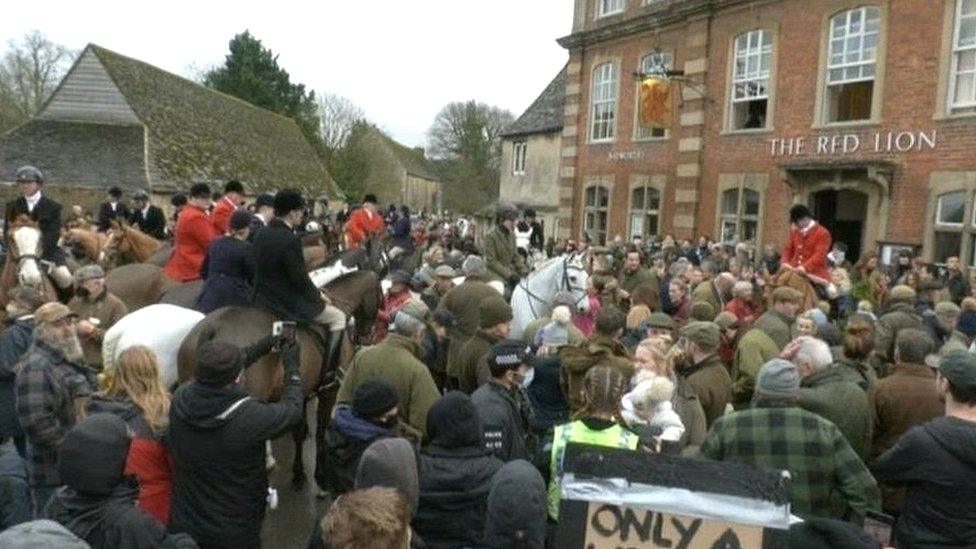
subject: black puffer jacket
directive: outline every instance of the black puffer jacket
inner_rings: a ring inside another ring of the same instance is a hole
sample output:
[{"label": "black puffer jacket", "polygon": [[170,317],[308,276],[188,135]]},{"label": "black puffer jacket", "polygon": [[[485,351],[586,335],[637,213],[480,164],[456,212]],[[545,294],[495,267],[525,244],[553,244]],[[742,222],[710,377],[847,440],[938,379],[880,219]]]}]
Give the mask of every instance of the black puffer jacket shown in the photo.
[{"label": "black puffer jacket", "polygon": [[942,417],[911,429],[902,437],[896,445],[877,459],[872,469],[879,481],[892,486],[906,486],[907,490],[903,512],[896,526],[895,536],[898,547],[976,547],[976,423],[952,417]]},{"label": "black puffer jacket", "polygon": [[[260,532],[266,504],[268,479],[266,471],[265,441],[274,439],[296,426],[301,419],[302,383],[298,373],[298,354],[296,345],[294,353],[283,352],[285,376],[284,388],[280,403],[265,403],[254,400],[235,386],[219,388],[194,380],[178,389],[172,399],[168,444],[173,456],[173,494],[169,531],[188,533],[204,547],[255,548],[260,547]],[[264,341],[247,350],[245,361],[248,366],[266,353]]]},{"label": "black puffer jacket", "polygon": [[414,529],[431,549],[450,549],[469,546],[478,546],[481,542],[485,521],[487,501],[493,475],[503,466],[502,462],[488,453],[483,444],[481,424],[470,398],[458,391],[452,391],[440,398],[430,409],[427,420],[427,431],[431,444],[421,452],[419,465],[420,475],[420,499],[414,522]]}]

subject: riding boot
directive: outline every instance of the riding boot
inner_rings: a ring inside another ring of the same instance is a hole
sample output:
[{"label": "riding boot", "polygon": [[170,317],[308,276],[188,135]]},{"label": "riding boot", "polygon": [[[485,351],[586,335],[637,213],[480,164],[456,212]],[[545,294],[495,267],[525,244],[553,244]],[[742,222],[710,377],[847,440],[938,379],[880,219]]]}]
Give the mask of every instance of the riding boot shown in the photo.
[{"label": "riding boot", "polygon": [[325,352],[323,356],[323,375],[321,384],[319,390],[320,394],[325,393],[337,386],[339,382],[339,367],[338,362],[340,358],[340,351],[344,330],[335,330],[329,332]]}]

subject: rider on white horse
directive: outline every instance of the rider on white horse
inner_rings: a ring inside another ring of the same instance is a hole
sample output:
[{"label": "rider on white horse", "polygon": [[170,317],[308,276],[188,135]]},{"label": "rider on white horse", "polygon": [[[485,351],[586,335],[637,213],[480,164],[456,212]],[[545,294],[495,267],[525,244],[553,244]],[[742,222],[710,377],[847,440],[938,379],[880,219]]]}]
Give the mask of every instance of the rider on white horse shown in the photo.
[{"label": "rider on white horse", "polygon": [[[61,228],[61,205],[42,194],[44,178],[40,170],[32,166],[23,166],[17,170],[16,177],[22,196],[7,203],[4,221],[4,235],[8,232],[11,223],[18,215],[25,215],[37,222],[41,233],[42,256],[38,259],[51,263],[50,276],[59,289],[69,289],[72,285],[72,278],[67,266],[66,254],[58,245]],[[26,258],[36,251],[18,250],[21,258]],[[19,259],[7,257],[7,261]]]}]

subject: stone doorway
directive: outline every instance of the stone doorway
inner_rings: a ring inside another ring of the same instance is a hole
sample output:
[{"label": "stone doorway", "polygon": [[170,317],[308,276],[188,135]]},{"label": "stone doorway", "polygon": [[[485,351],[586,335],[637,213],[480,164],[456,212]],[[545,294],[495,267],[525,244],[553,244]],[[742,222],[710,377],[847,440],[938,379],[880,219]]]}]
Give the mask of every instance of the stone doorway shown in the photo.
[{"label": "stone doorway", "polygon": [[816,219],[829,230],[835,243],[842,242],[847,246],[847,257],[852,263],[858,260],[863,250],[865,225],[867,217],[868,193],[848,189],[840,190],[827,189],[812,193],[809,203]]}]

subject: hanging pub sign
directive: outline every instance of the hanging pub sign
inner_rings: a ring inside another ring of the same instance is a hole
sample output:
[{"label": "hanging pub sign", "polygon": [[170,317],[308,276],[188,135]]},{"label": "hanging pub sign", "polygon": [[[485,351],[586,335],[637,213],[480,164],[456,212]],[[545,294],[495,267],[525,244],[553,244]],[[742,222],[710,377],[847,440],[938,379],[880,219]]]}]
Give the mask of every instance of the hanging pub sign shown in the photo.
[{"label": "hanging pub sign", "polygon": [[658,454],[651,454],[571,443],[567,447],[560,490],[561,495],[556,546],[567,549],[644,549],[661,548],[684,549],[740,549],[751,548],[774,549],[787,547],[791,517],[789,506],[789,476],[784,472],[765,471],[744,464],[708,461]]},{"label": "hanging pub sign", "polygon": [[672,125],[671,98],[671,84],[666,80],[659,77],[650,76],[641,80],[639,98],[639,120],[641,125],[648,129],[670,129]]}]

